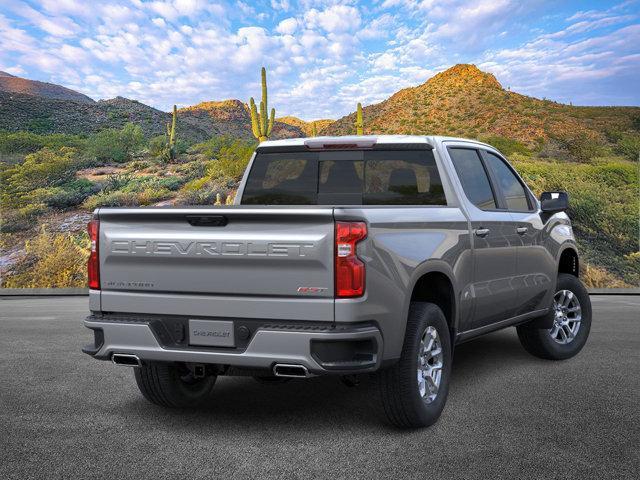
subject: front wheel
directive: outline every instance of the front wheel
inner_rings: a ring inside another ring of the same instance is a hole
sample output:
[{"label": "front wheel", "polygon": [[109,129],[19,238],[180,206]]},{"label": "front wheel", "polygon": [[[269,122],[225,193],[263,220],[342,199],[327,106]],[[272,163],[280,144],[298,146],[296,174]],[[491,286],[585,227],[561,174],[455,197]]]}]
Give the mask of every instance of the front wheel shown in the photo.
[{"label": "front wheel", "polygon": [[434,304],[422,302],[412,302],[407,323],[405,339],[400,360],[394,366],[379,372],[379,384],[382,403],[386,416],[391,423],[402,428],[413,428],[429,426],[437,421],[444,407],[448,393],[452,359],[450,336],[446,320],[440,308]]},{"label": "front wheel", "polygon": [[540,358],[555,360],[561,360],[570,358],[578,354],[585,344],[589,334],[592,316],[592,310],[589,296],[587,291],[580,280],[571,274],[559,274],[553,305],[553,326],[549,329],[545,328],[541,329],[531,325],[523,325],[517,327],[518,336],[523,347],[531,354]]}]

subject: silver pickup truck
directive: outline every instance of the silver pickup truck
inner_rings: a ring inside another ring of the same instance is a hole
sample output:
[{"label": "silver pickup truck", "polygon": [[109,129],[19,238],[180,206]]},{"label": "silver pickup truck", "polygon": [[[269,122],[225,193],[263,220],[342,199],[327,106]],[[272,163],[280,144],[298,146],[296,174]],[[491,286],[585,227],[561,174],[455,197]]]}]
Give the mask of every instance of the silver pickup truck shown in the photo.
[{"label": "silver pickup truck", "polygon": [[209,401],[218,375],[250,375],[262,381],[328,375],[375,374],[385,412],[390,422],[401,427],[428,426],[437,420],[446,402],[455,345],[503,327],[516,326],[521,343],[529,353],[547,359],[564,359],[577,355],[587,340],[592,319],[589,297],[579,278],[579,259],[567,209],[569,201],[565,192],[544,192],[539,202],[499,151],[486,144],[464,139],[420,136],[354,136],[281,140],[260,143],[246,171],[233,206],[181,208],[99,208],[88,226],[93,248],[89,260],[90,311],[84,325],[93,331],[94,341],[83,350],[95,358],[133,367],[140,392],[153,403],[169,407],[195,407]]}]

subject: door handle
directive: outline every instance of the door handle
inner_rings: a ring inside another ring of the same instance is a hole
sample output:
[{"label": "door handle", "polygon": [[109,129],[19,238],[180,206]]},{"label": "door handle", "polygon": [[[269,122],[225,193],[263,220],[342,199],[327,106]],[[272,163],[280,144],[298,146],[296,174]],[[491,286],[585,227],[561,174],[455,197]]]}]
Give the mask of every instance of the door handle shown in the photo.
[{"label": "door handle", "polygon": [[488,235],[490,231],[490,229],[486,228],[478,228],[480,229],[475,229],[475,235],[479,237],[484,237]]},{"label": "door handle", "polygon": [[528,229],[528,227],[518,227],[517,229],[516,227],[516,231],[519,235],[523,235],[527,233]]}]

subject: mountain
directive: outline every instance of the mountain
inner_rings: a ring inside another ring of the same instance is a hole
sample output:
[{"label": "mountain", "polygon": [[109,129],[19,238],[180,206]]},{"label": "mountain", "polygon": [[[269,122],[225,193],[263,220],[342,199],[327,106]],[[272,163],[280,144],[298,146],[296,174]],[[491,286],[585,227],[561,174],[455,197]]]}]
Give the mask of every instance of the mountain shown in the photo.
[{"label": "mountain", "polygon": [[[382,102],[363,108],[364,125],[365,133],[390,134],[423,134],[464,136],[474,138],[490,136],[502,136],[517,140],[529,146],[539,144],[551,138],[560,138],[582,134],[602,142],[608,129],[623,131],[633,128],[640,120],[640,107],[576,107],[522,95],[503,88],[493,75],[479,70],[475,65],[458,64],[434,76],[421,85],[401,90]],[[355,111],[323,129],[325,135],[354,134]]]},{"label": "mountain", "polygon": [[[208,136],[215,135],[227,135],[247,139],[254,139],[251,127],[251,120],[248,106],[239,100],[231,100],[202,102],[196,105],[178,109],[178,119],[185,119],[198,127],[208,132]],[[273,125],[272,138],[287,138],[304,136],[302,129],[297,126],[276,120]]]},{"label": "mountain", "polygon": [[11,75],[5,72],[0,72],[0,92],[12,94],[28,94],[50,99],[73,101],[81,103],[94,103],[94,100],[83,94],[59,85],[22,78]]},{"label": "mountain", "polygon": [[[25,130],[41,133],[89,134],[108,128],[120,128],[129,121],[139,125],[147,137],[163,134],[172,115],[136,101],[121,97],[96,102],[87,96],[62,86],[16,77],[0,71],[0,130],[16,131]],[[250,116],[247,105],[238,100],[225,100],[205,102],[178,110],[177,136],[191,143],[203,141],[214,135],[224,135],[253,140]],[[297,126],[276,121],[272,134],[272,138],[282,138],[304,136],[303,130]]]},{"label": "mountain", "polygon": [[276,122],[277,121],[299,128],[303,132],[305,136],[312,136],[312,125],[315,124],[317,133],[319,135],[323,133],[323,129],[329,125],[334,122],[334,120],[328,119],[321,119],[307,122],[294,116],[283,116],[285,117],[276,118]]}]

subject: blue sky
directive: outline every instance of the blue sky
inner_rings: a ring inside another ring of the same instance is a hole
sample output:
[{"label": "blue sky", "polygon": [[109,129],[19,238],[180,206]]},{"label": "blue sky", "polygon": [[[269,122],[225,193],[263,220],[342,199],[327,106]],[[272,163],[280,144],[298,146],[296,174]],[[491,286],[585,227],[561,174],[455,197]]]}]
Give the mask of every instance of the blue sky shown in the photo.
[{"label": "blue sky", "polygon": [[278,115],[295,115],[304,119],[335,118],[353,111],[358,100],[365,105],[381,101],[401,88],[420,84],[436,73],[458,63],[474,63],[482,69],[494,73],[503,86],[524,94],[580,105],[640,105],[640,1],[450,0],[373,0],[369,2],[318,0],[284,0],[236,1],[166,0],[162,1],[0,0],[0,70],[24,77],[61,84],[98,99],[125,96],[167,111],[174,102],[182,107],[203,101],[236,98],[246,101],[259,93],[259,69],[263,64],[268,70],[270,105],[276,107]]}]

